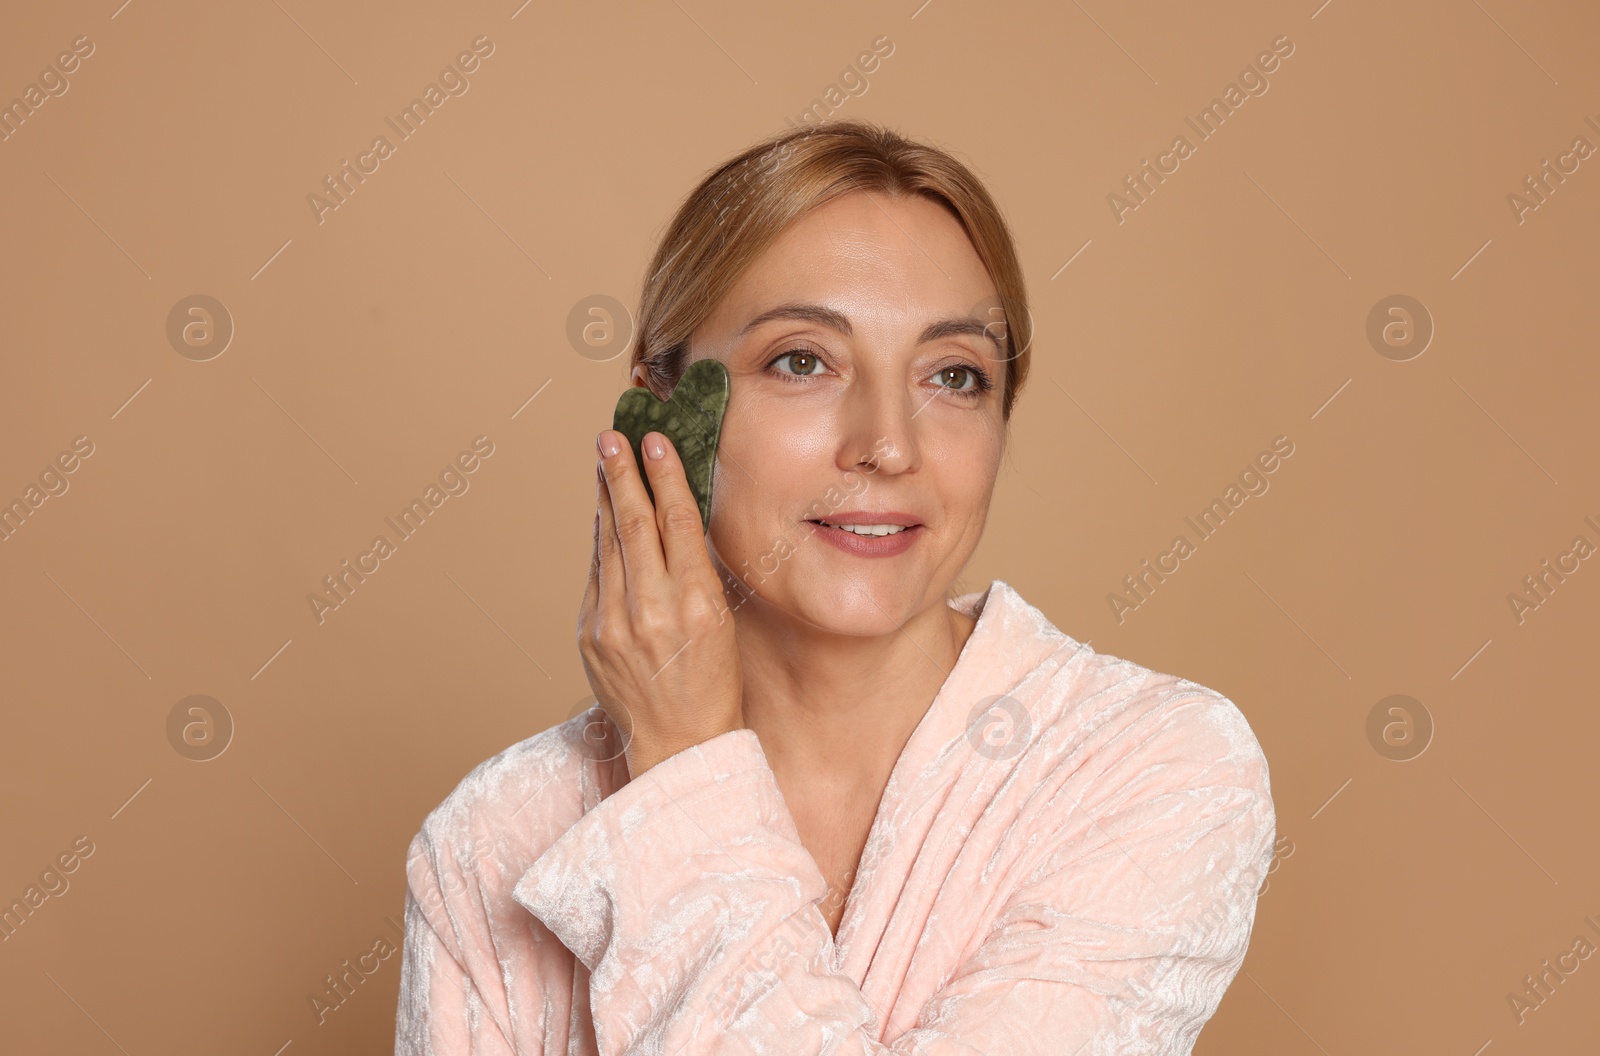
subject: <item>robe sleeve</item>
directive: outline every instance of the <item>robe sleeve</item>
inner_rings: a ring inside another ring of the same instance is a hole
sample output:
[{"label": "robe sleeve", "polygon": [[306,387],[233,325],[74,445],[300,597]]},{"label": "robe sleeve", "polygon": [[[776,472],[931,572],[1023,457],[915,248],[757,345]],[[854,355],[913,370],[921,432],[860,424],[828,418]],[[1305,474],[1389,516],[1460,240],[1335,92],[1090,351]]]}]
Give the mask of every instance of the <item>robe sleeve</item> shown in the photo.
[{"label": "robe sleeve", "polygon": [[465,952],[445,910],[444,891],[426,833],[419,833],[413,840],[408,854],[403,947],[396,1021],[395,1056],[514,1056],[518,1052],[507,1040],[499,1021],[507,1012],[485,1000],[485,993],[504,993],[497,980],[481,989],[472,972],[463,962],[476,960]]},{"label": "robe sleeve", "polygon": [[1067,1056],[1109,1053],[1186,1054],[1241,964],[1273,843],[1274,819],[1261,750],[1233,705],[1218,697],[1231,715],[1206,711],[1200,727],[1176,719],[1138,736],[1139,746],[1074,789],[1068,779],[1060,787],[1061,814],[1041,822],[1029,872],[1007,899],[990,931],[927,1002],[913,1028],[883,1045],[874,1012],[853,979],[833,969],[834,941],[819,907],[828,885],[803,844],[753,730],[729,731],[662,761],[600,802],[535,860],[512,895],[550,928],[591,972],[590,1004],[600,1056]]}]

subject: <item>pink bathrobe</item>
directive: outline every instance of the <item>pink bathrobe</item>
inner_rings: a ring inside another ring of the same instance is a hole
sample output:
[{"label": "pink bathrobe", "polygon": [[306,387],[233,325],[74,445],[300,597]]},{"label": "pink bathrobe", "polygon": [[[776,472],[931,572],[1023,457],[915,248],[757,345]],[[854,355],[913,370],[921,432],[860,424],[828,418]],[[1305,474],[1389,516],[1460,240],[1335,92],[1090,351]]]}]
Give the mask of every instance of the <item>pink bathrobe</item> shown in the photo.
[{"label": "pink bathrobe", "polygon": [[1002,580],[949,602],[979,619],[959,658],[892,769],[834,939],[818,906],[830,888],[803,844],[754,730],[730,731],[670,757],[630,782],[615,728],[592,711],[516,744],[476,767],[425,821],[410,848],[395,1053],[644,1056],[875,1054],[914,1056],[1070,1056],[1187,1054],[1242,964],[1276,837],[1267,763],[1246,719],[1226,697],[1204,686],[1100,653],[1064,634]]}]

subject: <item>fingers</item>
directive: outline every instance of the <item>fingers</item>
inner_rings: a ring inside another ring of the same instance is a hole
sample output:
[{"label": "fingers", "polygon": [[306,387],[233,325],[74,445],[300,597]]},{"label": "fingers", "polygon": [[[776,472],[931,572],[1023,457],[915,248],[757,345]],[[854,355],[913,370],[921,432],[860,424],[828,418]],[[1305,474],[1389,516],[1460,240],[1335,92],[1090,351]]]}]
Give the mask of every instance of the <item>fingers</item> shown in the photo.
[{"label": "fingers", "polygon": [[[686,470],[674,445],[663,433],[647,433],[643,441],[646,469],[655,496],[656,518],[668,577],[676,579],[704,564],[709,565],[704,539],[706,529],[696,500],[687,480]],[[661,459],[650,457],[653,440],[660,443]]]},{"label": "fingers", "polygon": [[626,604],[626,583],[624,561],[616,529],[613,504],[603,465],[597,464],[597,524],[596,529],[597,599],[602,611],[622,611]]},{"label": "fingers", "polygon": [[600,544],[601,516],[599,510],[600,503],[605,501],[603,480],[597,463],[596,470],[596,510],[593,527],[591,562],[586,588],[580,609],[580,618],[585,620],[599,600],[600,592],[601,559]]},{"label": "fingers", "polygon": [[[666,576],[665,559],[661,546],[654,508],[626,437],[614,430],[605,430],[609,437],[619,442],[616,455],[600,456],[607,502],[601,504],[602,596],[611,594],[606,578],[608,572],[622,594],[643,593],[659,589]],[[608,545],[613,550],[611,565],[606,564]]]}]

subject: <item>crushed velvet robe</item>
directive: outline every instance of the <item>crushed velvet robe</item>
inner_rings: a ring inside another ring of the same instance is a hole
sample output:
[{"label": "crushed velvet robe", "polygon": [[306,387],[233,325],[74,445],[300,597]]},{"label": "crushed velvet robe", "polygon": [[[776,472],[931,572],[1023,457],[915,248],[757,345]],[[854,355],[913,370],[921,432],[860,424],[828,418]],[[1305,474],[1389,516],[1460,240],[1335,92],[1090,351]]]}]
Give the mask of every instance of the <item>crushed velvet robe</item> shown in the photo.
[{"label": "crushed velvet robe", "polygon": [[892,768],[834,938],[818,906],[829,886],[802,842],[754,730],[730,731],[668,758],[630,782],[617,731],[594,710],[516,744],[476,767],[427,818],[410,845],[395,1053],[545,1056],[902,1054],[910,1056],[1063,1056],[1187,1054],[1242,964],[1276,836],[1267,762],[1243,714],[1220,692],[1092,649],[1061,632],[1002,580],[949,602],[978,620],[954,667]]}]

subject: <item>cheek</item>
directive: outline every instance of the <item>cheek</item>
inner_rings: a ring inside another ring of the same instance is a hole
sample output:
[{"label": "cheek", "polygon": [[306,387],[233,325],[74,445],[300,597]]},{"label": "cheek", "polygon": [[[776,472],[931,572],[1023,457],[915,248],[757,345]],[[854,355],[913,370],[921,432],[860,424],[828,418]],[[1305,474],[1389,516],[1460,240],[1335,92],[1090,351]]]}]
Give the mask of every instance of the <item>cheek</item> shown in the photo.
[{"label": "cheek", "polygon": [[803,500],[795,491],[801,482],[826,473],[833,464],[832,442],[833,429],[825,416],[792,405],[795,401],[769,401],[755,400],[731,405],[722,424],[715,475],[715,491],[720,496],[725,488],[730,498],[753,510],[765,510],[769,518]]},{"label": "cheek", "polygon": [[928,468],[937,470],[940,491],[953,503],[967,503],[981,500],[993,490],[1002,460],[1001,438],[988,429],[977,429],[943,437],[924,446],[924,458]]},{"label": "cheek", "polygon": [[716,551],[731,570],[737,572],[741,563],[760,551],[762,527],[756,512],[771,502],[770,496],[765,496],[762,480],[770,475],[770,471],[762,471],[750,463],[747,452],[741,452],[735,460],[719,456],[714,472],[713,509],[710,537]]},{"label": "cheek", "polygon": [[730,408],[723,424],[714,476],[711,540],[726,566],[737,575],[746,561],[753,569],[760,558],[773,552],[785,539],[792,547],[802,537],[792,520],[801,516],[800,509],[815,496],[805,493],[806,482],[824,477],[832,464],[831,451],[811,437],[812,429],[781,408],[747,404]]},{"label": "cheek", "polygon": [[751,457],[777,463],[804,463],[819,457],[831,461],[831,449],[839,429],[830,408],[818,400],[798,397],[757,399],[739,406],[737,415],[731,407],[724,424],[724,433],[740,452],[749,452]]},{"label": "cheek", "polygon": [[751,504],[742,502],[729,507],[727,516],[715,513],[710,539],[721,562],[728,572],[748,590],[758,590],[767,582],[775,561],[774,555],[782,548],[795,546],[796,536],[792,530],[787,534],[774,518],[754,512]]}]

